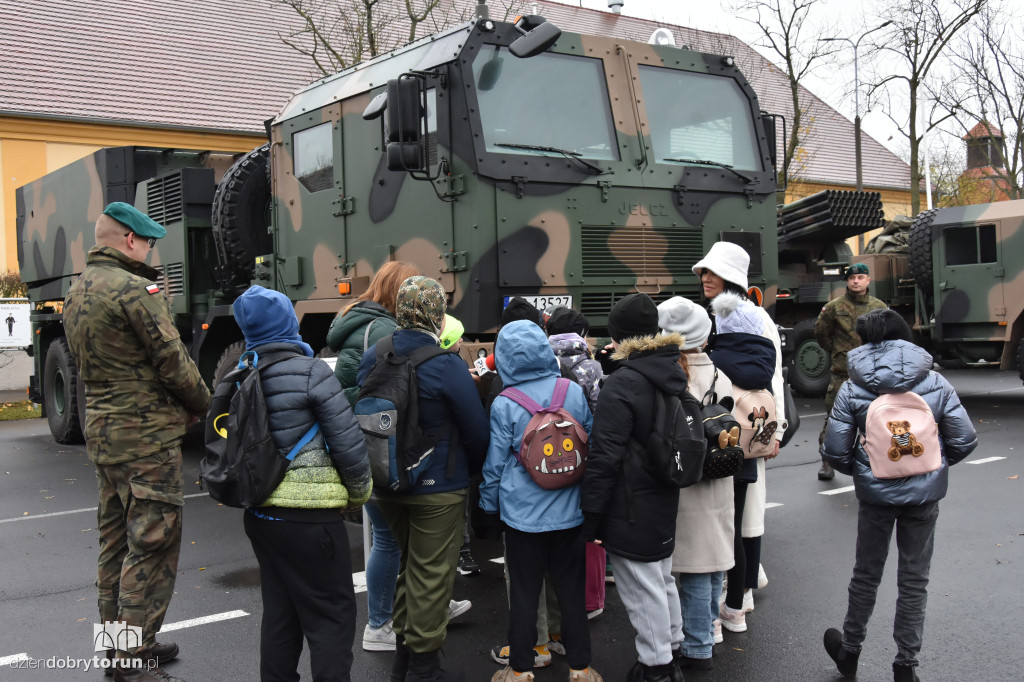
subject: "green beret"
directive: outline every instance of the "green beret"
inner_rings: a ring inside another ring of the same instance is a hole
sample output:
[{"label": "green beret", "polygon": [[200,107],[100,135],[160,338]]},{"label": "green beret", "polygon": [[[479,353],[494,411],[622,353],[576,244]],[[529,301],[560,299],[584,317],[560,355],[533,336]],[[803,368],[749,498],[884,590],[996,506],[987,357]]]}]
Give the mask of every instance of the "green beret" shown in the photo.
[{"label": "green beret", "polygon": [[112,202],[102,212],[120,223],[140,237],[161,239],[166,236],[166,229],[157,222],[131,205],[123,202]]},{"label": "green beret", "polygon": [[863,263],[856,263],[849,266],[846,270],[844,277],[848,279],[850,276],[860,274],[869,275],[869,270],[867,265]]}]

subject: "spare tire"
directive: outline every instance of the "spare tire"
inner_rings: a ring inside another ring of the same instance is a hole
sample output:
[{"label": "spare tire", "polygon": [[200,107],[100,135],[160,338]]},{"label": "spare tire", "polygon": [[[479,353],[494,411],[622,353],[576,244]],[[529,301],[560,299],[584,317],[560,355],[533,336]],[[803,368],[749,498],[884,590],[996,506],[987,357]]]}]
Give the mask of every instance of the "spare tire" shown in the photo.
[{"label": "spare tire", "polygon": [[269,143],[246,153],[226,171],[215,193],[212,209],[212,231],[216,247],[219,265],[216,273],[221,286],[229,293],[236,293],[248,287],[252,278],[256,256],[271,253],[273,249],[273,237],[268,231],[271,196],[269,178]]},{"label": "spare tire", "polygon": [[935,219],[938,209],[930,209],[918,214],[914,219],[910,228],[908,252],[908,266],[910,273],[921,290],[927,298],[932,292],[932,224]]}]

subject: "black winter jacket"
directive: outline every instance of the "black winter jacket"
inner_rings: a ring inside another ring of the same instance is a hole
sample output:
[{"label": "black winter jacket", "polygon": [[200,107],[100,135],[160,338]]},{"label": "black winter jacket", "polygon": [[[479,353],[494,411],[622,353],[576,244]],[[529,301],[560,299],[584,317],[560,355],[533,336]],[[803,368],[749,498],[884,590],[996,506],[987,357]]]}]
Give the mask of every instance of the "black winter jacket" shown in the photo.
[{"label": "black winter jacket", "polygon": [[582,483],[581,506],[585,516],[584,531],[587,539],[600,539],[608,551],[632,560],[651,562],[671,556],[673,551],[679,490],[651,477],[635,454],[630,454],[630,440],[646,443],[652,430],[655,389],[678,396],[686,388],[687,380],[679,361],[679,347],[683,340],[677,333],[662,336],[633,338],[625,341],[613,357],[622,361],[616,371],[606,378],[598,399],[586,470]]}]

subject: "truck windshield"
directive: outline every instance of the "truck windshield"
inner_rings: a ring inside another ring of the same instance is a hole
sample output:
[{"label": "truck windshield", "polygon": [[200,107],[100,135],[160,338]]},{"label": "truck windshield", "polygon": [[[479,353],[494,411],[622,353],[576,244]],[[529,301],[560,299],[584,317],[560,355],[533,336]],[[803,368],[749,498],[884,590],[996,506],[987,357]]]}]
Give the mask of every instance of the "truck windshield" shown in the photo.
[{"label": "truck windshield", "polygon": [[618,160],[617,149],[608,95],[601,61],[596,59],[547,53],[524,59],[517,58],[495,46],[488,45],[481,49],[473,64],[484,141],[488,152],[550,156],[564,151],[584,158],[600,160]]},{"label": "truck windshield", "polygon": [[750,103],[737,82],[732,78],[647,66],[638,66],[655,158],[683,164],[688,159],[712,161],[740,170],[763,171],[755,135]]}]

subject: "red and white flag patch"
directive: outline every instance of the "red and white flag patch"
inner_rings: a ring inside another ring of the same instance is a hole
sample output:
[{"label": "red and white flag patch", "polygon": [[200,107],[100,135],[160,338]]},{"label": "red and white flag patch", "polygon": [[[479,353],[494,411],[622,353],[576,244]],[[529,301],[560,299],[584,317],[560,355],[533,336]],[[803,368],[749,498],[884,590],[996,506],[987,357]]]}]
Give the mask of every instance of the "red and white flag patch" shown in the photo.
[{"label": "red and white flag patch", "polygon": [[146,287],[146,291],[151,295],[156,294],[160,292],[159,286],[156,284],[151,284]]}]

